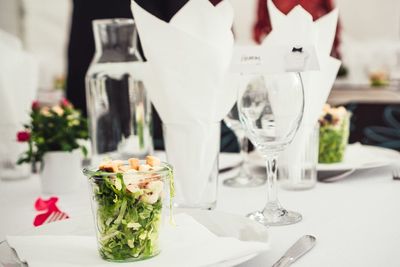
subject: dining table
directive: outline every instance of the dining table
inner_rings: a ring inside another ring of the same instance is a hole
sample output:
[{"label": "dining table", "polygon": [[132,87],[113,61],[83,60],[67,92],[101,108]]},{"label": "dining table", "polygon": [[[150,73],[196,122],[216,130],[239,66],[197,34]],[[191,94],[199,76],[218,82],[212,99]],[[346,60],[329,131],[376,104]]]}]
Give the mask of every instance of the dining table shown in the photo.
[{"label": "dining table", "polygon": [[[392,179],[392,171],[400,166],[400,162],[388,166],[379,168],[359,170],[353,173],[345,179],[329,183],[317,183],[315,187],[309,190],[289,191],[280,188],[278,193],[281,203],[290,210],[300,212],[304,218],[298,223],[284,226],[268,227],[270,249],[239,265],[245,267],[253,267],[272,266],[298,238],[304,235],[313,235],[317,239],[315,247],[292,265],[299,267],[334,267],[375,266],[396,267],[400,266],[400,181]],[[41,194],[39,175],[33,175],[27,179],[15,180],[0,180],[0,241],[5,240],[7,235],[17,235],[33,228],[33,220],[37,212],[34,208],[34,202],[40,196],[44,198],[51,196]],[[266,201],[266,185],[252,188],[232,188],[222,185],[223,180],[233,175],[236,170],[219,174],[219,186],[216,210],[243,216],[252,211],[263,208]],[[63,211],[69,214],[70,220],[82,216],[86,216],[91,213],[89,194],[85,179],[82,174],[82,184],[76,192],[59,195],[58,207]],[[220,159],[225,165],[236,164],[240,159],[237,153],[220,153]],[[187,266],[191,266],[191,262],[188,258]],[[0,267],[2,262],[0,253]]]},{"label": "dining table", "polygon": [[333,86],[332,90],[327,101],[330,104],[335,106],[344,105],[352,103],[367,104],[400,104],[400,88],[395,85],[391,85],[380,87],[373,87],[368,84],[352,84],[348,82],[344,81],[337,80]]}]

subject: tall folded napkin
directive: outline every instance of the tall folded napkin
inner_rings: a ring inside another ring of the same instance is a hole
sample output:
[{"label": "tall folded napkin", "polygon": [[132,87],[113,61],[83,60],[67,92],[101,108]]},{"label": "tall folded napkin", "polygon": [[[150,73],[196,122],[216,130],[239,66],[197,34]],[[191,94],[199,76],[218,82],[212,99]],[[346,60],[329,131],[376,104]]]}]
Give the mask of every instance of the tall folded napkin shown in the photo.
[{"label": "tall folded napkin", "polygon": [[7,241],[11,247],[15,249],[20,259],[27,262],[30,267],[49,267],[57,266],[61,267],[86,266],[135,266],[139,267],[156,266],[186,267],[187,266],[209,266],[218,264],[228,260],[232,260],[264,251],[268,249],[268,244],[260,242],[246,242],[233,238],[222,238],[217,236],[212,233],[205,227],[188,215],[184,214],[180,214],[176,216],[177,227],[167,226],[163,234],[162,252],[154,258],[143,261],[139,261],[134,263],[113,263],[102,260],[98,254],[95,236],[11,236],[7,237]]},{"label": "tall folded napkin", "polygon": [[291,160],[291,170],[297,177],[300,167],[300,157],[302,153],[306,148],[305,138],[310,135],[314,128],[322,111],[323,107],[327,100],[340,67],[341,61],[330,56],[336,30],[338,17],[338,9],[335,9],[326,15],[315,21],[312,20],[312,16],[299,5],[286,15],[279,11],[274,5],[272,1],[268,1],[268,8],[273,29],[262,44],[268,46],[268,45],[280,43],[296,43],[300,45],[314,45],[318,59],[319,67],[319,71],[308,71],[301,73],[304,87],[304,99],[305,101],[303,119],[298,132],[293,141],[285,151],[290,154]]},{"label": "tall folded napkin", "polygon": [[268,1],[268,8],[273,29],[271,33],[264,40],[262,46],[268,47],[273,45],[286,43],[297,44],[300,46],[307,45],[312,45],[315,47],[319,65],[319,71],[308,71],[301,74],[303,81],[305,93],[305,106],[302,125],[307,124],[315,124],[322,110],[323,106],[326,102],[338,72],[341,62],[330,55],[336,31],[338,16],[338,9],[335,9],[331,12],[315,21],[312,20],[312,16],[304,9],[299,4],[286,15],[279,11],[275,6],[272,1]]},{"label": "tall folded napkin", "polygon": [[147,77],[145,81],[149,95],[163,122],[168,123],[203,122],[219,122],[230,110],[236,99],[236,92],[233,81],[227,74],[232,54],[234,41],[231,29],[233,21],[233,9],[229,2],[225,0],[215,7],[207,0],[193,0],[186,3],[174,16],[168,24],[149,13],[133,1],[131,5],[134,18],[137,25],[148,67]]},{"label": "tall folded napkin", "polygon": [[22,170],[21,168],[15,168],[15,163],[26,144],[21,145],[16,142],[16,132],[21,129],[23,123],[29,119],[29,111],[31,103],[35,97],[38,84],[38,65],[36,60],[29,54],[23,50],[21,42],[15,37],[7,33],[0,30],[0,122],[0,137],[2,141],[0,143],[0,164],[4,169],[0,172],[0,176],[4,178],[13,178],[10,176],[18,176],[18,172]]},{"label": "tall folded napkin", "polygon": [[177,196],[176,203],[192,206],[201,204],[203,198],[207,193],[214,190],[208,188],[208,181],[214,176],[215,162],[219,149],[219,123],[231,109],[237,99],[236,88],[236,76],[228,74],[234,43],[232,30],[233,18],[233,9],[228,0],[223,1],[216,6],[212,5],[208,0],[190,0],[172,18],[169,23],[163,21],[154,16],[132,1],[131,6],[146,59],[146,76],[144,80],[149,95],[165,126],[164,134],[168,161],[174,166]]}]

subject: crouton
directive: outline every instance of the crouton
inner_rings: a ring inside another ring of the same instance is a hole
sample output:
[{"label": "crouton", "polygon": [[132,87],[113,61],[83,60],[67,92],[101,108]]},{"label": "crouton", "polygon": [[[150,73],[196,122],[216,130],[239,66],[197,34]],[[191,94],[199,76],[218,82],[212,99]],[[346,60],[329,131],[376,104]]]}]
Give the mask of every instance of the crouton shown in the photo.
[{"label": "crouton", "polygon": [[111,161],[106,161],[108,162],[104,162],[99,165],[99,170],[107,172],[118,172],[118,165]]},{"label": "crouton", "polygon": [[139,159],[135,158],[130,158],[129,160],[128,158],[129,165],[130,163],[130,168],[136,170],[140,169],[139,168]]},{"label": "crouton", "polygon": [[146,163],[151,166],[152,166],[152,167],[161,165],[161,162],[159,158],[152,156],[147,156],[146,159]]}]

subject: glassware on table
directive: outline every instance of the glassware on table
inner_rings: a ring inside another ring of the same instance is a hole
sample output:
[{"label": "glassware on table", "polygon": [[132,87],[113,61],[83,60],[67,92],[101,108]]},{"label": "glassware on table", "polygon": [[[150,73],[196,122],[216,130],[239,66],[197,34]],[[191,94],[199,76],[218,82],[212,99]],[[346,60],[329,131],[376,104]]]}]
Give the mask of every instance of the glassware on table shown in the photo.
[{"label": "glassware on table", "polygon": [[210,210],[216,208],[218,187],[218,171],[220,143],[220,122],[216,123],[212,123],[192,122],[193,123],[163,123],[163,130],[167,160],[170,164],[174,166],[174,176],[176,195],[173,203],[180,208],[193,208]]},{"label": "glassware on table", "polygon": [[388,51],[382,50],[378,51],[374,51],[369,58],[369,62],[365,66],[365,70],[371,87],[376,87],[376,88],[389,86],[390,80],[390,67],[392,59],[392,55]]},{"label": "glassware on table", "polygon": [[247,132],[250,139],[264,157],[266,161],[267,179],[267,202],[263,210],[250,213],[248,217],[265,225],[285,225],[295,223],[301,220],[302,216],[296,212],[288,211],[282,207],[277,197],[277,157],[293,139],[298,129],[302,119],[304,108],[304,97],[303,84],[299,73],[288,73],[278,74],[254,75],[242,76],[243,82],[239,87],[238,107],[240,118]]},{"label": "glassware on table", "polygon": [[[100,171],[97,169],[84,169],[84,173],[88,178],[89,182],[91,203],[95,224],[98,248],[101,257],[108,261],[125,262],[142,260],[153,257],[159,254],[161,250],[160,245],[160,233],[162,232],[163,224],[167,216],[172,216],[173,179],[172,168],[169,164],[163,163],[157,170],[128,172],[121,173]],[[125,163],[122,165],[127,167],[130,165]]]},{"label": "glassware on table", "polygon": [[18,165],[17,162],[19,156],[26,149],[27,143],[18,143],[15,137],[16,133],[19,129],[19,125],[9,124],[0,122],[0,137],[2,141],[0,144],[0,180],[16,180],[25,179],[30,177],[32,165],[30,164],[26,164]]},{"label": "glassware on table", "polygon": [[258,176],[253,175],[249,169],[248,154],[248,139],[245,134],[245,130],[240,122],[239,114],[238,112],[237,105],[236,103],[232,109],[224,119],[225,124],[232,130],[237,138],[240,150],[241,161],[239,173],[234,177],[224,180],[223,184],[230,187],[238,187],[236,188],[245,187],[252,187],[259,186],[265,183],[265,179]]},{"label": "glassware on table", "polygon": [[96,163],[106,157],[126,159],[132,157],[143,157],[153,152],[153,146],[151,132],[151,105],[141,78],[143,60],[140,55],[137,48],[137,32],[134,21],[130,19],[107,19],[103,20],[93,20],[96,52],[86,75],[86,92],[90,134],[92,145],[92,162]]},{"label": "glassware on table", "polygon": [[319,124],[307,125],[299,129],[298,135],[304,138],[297,138],[285,149],[280,157],[278,173],[278,178],[281,186],[286,189],[291,190],[301,190],[313,188],[316,185],[317,179],[318,151],[319,147]]},{"label": "glassware on table", "polygon": [[393,86],[395,90],[400,90],[400,47],[396,52],[396,62],[392,68],[390,74],[390,82],[392,86]]}]

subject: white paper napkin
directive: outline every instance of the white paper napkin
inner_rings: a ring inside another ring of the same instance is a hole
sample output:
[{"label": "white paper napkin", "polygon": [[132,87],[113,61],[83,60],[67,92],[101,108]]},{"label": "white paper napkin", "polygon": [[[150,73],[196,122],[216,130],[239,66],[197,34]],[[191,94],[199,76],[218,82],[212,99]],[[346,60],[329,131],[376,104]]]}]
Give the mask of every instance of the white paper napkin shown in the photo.
[{"label": "white paper napkin", "polygon": [[148,260],[131,263],[113,263],[102,260],[98,254],[96,241],[94,236],[11,236],[7,237],[7,241],[11,247],[15,249],[20,259],[27,262],[32,267],[51,267],[55,266],[62,267],[85,266],[136,266],[140,267],[153,266],[169,266],[173,267],[202,266],[208,266],[217,264],[230,259],[235,259],[263,251],[268,249],[268,245],[261,242],[244,242],[234,238],[226,238],[219,237],[210,232],[207,228],[199,223],[190,216],[185,214],[176,215],[177,227],[167,227],[163,235],[162,252],[157,256]]},{"label": "white paper napkin", "polygon": [[131,2],[132,11],[138,30],[148,65],[148,76],[145,80],[147,90],[153,103],[164,123],[207,122],[219,122],[230,110],[236,99],[236,91],[231,77],[228,78],[227,74],[232,55],[234,41],[231,29],[233,21],[233,10],[229,2],[225,0],[215,7],[207,0],[192,0],[182,7],[168,23],[161,20],[146,11],[133,1]]},{"label": "white paper napkin", "polygon": [[301,46],[311,44],[315,47],[320,69],[319,71],[307,71],[301,73],[304,86],[304,97],[305,101],[303,118],[298,132],[293,141],[288,147],[283,155],[282,160],[290,161],[292,175],[298,177],[301,167],[300,157],[304,154],[305,146],[308,142],[305,141],[314,129],[315,124],[317,123],[323,107],[327,100],[340,67],[341,61],[330,56],[336,30],[338,17],[338,9],[335,9],[326,15],[315,21],[312,20],[312,16],[298,4],[291,12],[285,15],[276,8],[272,1],[268,1],[268,8],[273,29],[271,33],[264,41],[263,45],[269,45],[282,42],[297,43]]},{"label": "white paper napkin", "polygon": [[268,1],[268,9],[270,13],[271,22],[273,26],[273,30],[262,43],[267,46],[282,43],[298,44],[299,46],[312,45],[316,48],[320,69],[319,71],[308,71],[301,74],[303,79],[305,94],[305,107],[302,124],[312,124],[316,123],[324,105],[326,102],[334,82],[341,63],[340,61],[330,56],[331,51],[335,35],[338,17],[338,10],[336,9],[324,16],[313,22],[312,17],[308,12],[299,5],[286,15],[279,11],[271,1]]},{"label": "white paper napkin", "polygon": [[2,141],[0,144],[0,165],[10,166],[0,172],[0,177],[7,178],[22,176],[27,174],[24,167],[17,168],[13,165],[17,160],[20,153],[26,148],[26,144],[21,145],[16,142],[16,132],[23,129],[22,124],[27,122],[29,118],[29,110],[32,102],[36,95],[38,83],[38,65],[36,60],[29,54],[23,50],[21,42],[15,37],[5,32],[0,29],[0,123],[0,137]]},{"label": "white paper napkin", "polygon": [[228,73],[232,54],[234,41],[232,32],[233,16],[233,9],[228,0],[223,1],[216,6],[212,5],[208,0],[190,0],[174,16],[170,22],[164,22],[151,14],[138,5],[135,1],[131,2],[132,11],[147,61],[146,66],[147,75],[144,80],[147,91],[165,126],[164,133],[168,162],[174,166],[177,195],[177,203],[192,206],[204,205],[204,198],[208,180],[212,173],[219,146],[218,142],[220,133],[216,125],[223,119],[233,106],[237,98],[236,82],[237,76]]}]

